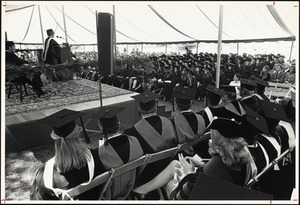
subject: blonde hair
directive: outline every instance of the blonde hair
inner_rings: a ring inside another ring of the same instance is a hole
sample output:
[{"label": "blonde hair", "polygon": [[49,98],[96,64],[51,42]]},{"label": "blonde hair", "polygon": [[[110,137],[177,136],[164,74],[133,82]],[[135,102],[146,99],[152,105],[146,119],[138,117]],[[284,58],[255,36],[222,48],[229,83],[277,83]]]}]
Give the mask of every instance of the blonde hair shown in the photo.
[{"label": "blonde hair", "polygon": [[[91,158],[91,153],[89,147],[88,149],[88,145],[80,141],[79,136],[78,137],[72,138],[64,138],[56,139],[55,142],[55,156],[56,166],[58,170],[59,171],[65,173],[65,172],[84,167]],[[80,132],[79,135],[81,134]]]},{"label": "blonde hair", "polygon": [[242,137],[230,139],[224,137],[216,130],[212,130],[211,132],[211,136],[212,142],[210,145],[209,150],[208,150],[211,155],[219,155],[221,158],[223,163],[228,166],[238,165],[242,165],[247,163],[250,158],[250,154],[248,150],[246,145],[247,145],[246,141]]}]

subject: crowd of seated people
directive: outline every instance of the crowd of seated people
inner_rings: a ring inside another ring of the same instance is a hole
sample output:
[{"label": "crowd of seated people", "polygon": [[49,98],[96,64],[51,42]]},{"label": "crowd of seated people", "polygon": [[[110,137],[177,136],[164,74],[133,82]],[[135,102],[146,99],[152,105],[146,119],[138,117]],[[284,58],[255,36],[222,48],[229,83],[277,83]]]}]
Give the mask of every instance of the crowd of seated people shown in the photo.
[{"label": "crowd of seated people", "polygon": [[[75,186],[88,183],[96,176],[114,167],[120,166],[136,159],[146,154],[150,154],[171,148],[183,143],[198,140],[199,142],[189,146],[170,162],[155,163],[145,168],[144,172],[137,180],[134,173],[130,172],[118,179],[101,199],[122,199],[133,182],[135,187],[131,190],[130,199],[148,199],[150,193],[161,187],[165,187],[168,199],[188,200],[192,195],[201,198],[203,193],[195,188],[201,185],[204,189],[211,186],[200,180],[204,176],[215,179],[219,183],[228,183],[240,187],[245,187],[251,179],[261,173],[265,168],[286,151],[295,146],[295,87],[291,90],[292,94],[278,102],[271,102],[268,98],[264,98],[263,90],[266,82],[256,77],[250,79],[240,78],[240,99],[225,100],[229,90],[216,88],[214,84],[206,87],[205,108],[196,114],[191,108],[197,92],[197,87],[193,87],[193,79],[189,75],[190,70],[186,69],[186,78],[175,85],[171,97],[175,98],[176,106],[179,112],[175,116],[168,118],[157,114],[157,100],[163,97],[152,90],[146,90],[132,97],[138,102],[138,110],[143,117],[136,124],[120,133],[119,129],[120,123],[116,116],[125,108],[107,106],[101,107],[89,117],[98,119],[99,128],[104,132],[103,141],[96,149],[92,149],[88,137],[84,138],[86,134],[84,128],[75,124],[74,120],[84,115],[74,111],[62,110],[41,120],[54,128],[51,135],[55,142],[55,156],[44,165],[37,173],[31,191],[31,200],[44,200],[57,199]],[[251,188],[259,193],[264,193],[276,200],[290,200],[295,186],[295,150],[293,150],[263,175],[259,179]],[[100,185],[84,193],[72,198],[82,200],[88,199],[98,200]],[[204,133],[210,133],[210,140],[200,141]],[[204,162],[200,158],[206,158],[209,162]],[[215,198],[221,190],[215,192]]]},{"label": "crowd of seated people", "polygon": [[[153,68],[150,69],[141,67],[137,68],[129,65],[125,65],[113,75],[101,77],[101,82],[118,87],[138,92],[140,93],[149,90],[154,91],[165,96],[165,100],[169,100],[175,85],[186,86],[197,89],[195,100],[203,100],[205,96],[205,90],[208,84],[215,85],[217,56],[218,55],[210,53],[204,53],[194,54],[188,51],[187,54],[181,55],[153,55],[149,56],[153,64]],[[291,61],[284,61],[284,56],[279,54],[259,55],[251,55],[243,54],[242,56],[234,54],[221,54],[220,77],[219,85],[230,85],[238,87],[240,78],[248,79],[255,77],[269,82],[280,83],[284,83],[291,85],[295,83],[295,60]],[[237,96],[239,94],[237,89]]]}]

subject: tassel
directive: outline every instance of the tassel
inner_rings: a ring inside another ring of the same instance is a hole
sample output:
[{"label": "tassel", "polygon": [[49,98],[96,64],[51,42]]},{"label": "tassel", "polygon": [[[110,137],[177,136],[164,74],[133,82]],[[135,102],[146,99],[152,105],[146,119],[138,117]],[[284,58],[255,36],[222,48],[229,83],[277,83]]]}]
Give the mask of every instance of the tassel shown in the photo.
[{"label": "tassel", "polygon": [[87,144],[90,144],[91,142],[91,141],[85,129],[85,128],[82,117],[80,117],[80,119],[82,126],[84,137]]}]

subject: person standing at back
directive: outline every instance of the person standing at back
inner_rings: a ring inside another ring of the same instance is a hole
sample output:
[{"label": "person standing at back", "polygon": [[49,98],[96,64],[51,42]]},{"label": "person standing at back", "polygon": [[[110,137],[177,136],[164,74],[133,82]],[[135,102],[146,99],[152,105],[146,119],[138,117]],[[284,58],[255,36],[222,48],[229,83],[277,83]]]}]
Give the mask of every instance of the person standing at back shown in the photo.
[{"label": "person standing at back", "polygon": [[42,54],[42,58],[45,63],[47,64],[54,65],[61,64],[61,49],[59,45],[54,39],[54,32],[52,29],[48,29],[47,32],[48,38],[45,40],[44,45],[44,49]]}]

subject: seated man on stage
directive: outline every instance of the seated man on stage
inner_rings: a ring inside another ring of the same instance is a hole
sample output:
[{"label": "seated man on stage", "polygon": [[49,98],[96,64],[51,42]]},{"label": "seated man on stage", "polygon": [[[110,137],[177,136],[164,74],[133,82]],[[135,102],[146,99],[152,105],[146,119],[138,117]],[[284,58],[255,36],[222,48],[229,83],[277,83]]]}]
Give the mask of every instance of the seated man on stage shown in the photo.
[{"label": "seated man on stage", "polygon": [[[15,45],[13,41],[6,41],[6,53],[5,51],[6,62],[5,62],[7,66],[20,66],[26,64],[29,62],[21,60],[15,53],[16,50]],[[35,90],[38,96],[45,94],[45,93],[42,89],[43,84],[40,78],[40,74],[42,73],[34,73],[32,79],[30,79],[25,75],[17,79],[14,79],[13,82],[20,83],[27,83],[32,86],[33,90]]]}]

